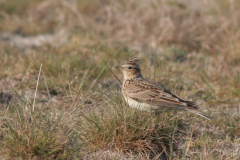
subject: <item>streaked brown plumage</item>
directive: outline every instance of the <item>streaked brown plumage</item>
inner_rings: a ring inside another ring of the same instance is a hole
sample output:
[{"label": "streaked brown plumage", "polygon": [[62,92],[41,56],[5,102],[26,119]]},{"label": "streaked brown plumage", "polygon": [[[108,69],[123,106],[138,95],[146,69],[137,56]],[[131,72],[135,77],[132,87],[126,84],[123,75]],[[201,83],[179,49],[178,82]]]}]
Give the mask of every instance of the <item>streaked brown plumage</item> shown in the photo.
[{"label": "streaked brown plumage", "polygon": [[128,60],[125,64],[121,66],[117,66],[116,68],[119,68],[122,72],[124,76],[124,78],[122,86],[122,92],[126,101],[129,105],[130,107],[149,112],[152,111],[161,112],[169,110],[182,110],[189,111],[193,113],[197,114],[207,119],[211,120],[211,118],[198,110],[198,106],[193,102],[184,100],[171,92],[160,85],[153,82],[144,78],[141,74],[141,70],[139,66],[138,65],[139,60],[135,57],[133,57]]}]

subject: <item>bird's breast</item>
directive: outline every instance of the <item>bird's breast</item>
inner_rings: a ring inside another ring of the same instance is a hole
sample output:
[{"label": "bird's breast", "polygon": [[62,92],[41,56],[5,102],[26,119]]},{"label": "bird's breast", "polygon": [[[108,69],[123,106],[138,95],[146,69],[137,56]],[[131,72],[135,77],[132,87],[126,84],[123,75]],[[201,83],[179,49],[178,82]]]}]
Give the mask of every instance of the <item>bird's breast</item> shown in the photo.
[{"label": "bird's breast", "polygon": [[124,95],[124,98],[125,100],[131,108],[138,109],[138,110],[150,112],[154,110],[154,111],[158,110],[156,111],[161,111],[166,109],[166,107],[162,107],[164,108],[157,106],[155,106],[145,103],[138,102]]}]

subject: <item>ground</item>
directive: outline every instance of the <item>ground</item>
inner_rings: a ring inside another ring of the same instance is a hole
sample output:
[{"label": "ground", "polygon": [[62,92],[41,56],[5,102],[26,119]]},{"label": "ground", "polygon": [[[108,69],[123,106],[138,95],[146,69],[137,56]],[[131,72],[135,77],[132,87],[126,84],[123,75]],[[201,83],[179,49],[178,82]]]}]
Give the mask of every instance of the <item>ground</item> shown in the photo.
[{"label": "ground", "polygon": [[[0,159],[173,159],[240,159],[240,53],[240,2],[236,0],[201,1],[173,0],[166,1],[160,0],[137,1],[133,0],[62,0],[0,0],[0,118]],[[122,96],[120,84],[115,76],[122,81],[122,74],[113,67],[123,64],[129,57],[139,56],[143,76],[162,85],[186,100],[196,101],[199,105],[201,111],[213,117],[212,122],[191,113],[183,112],[168,112],[157,115],[153,113],[149,114],[129,108]]]}]

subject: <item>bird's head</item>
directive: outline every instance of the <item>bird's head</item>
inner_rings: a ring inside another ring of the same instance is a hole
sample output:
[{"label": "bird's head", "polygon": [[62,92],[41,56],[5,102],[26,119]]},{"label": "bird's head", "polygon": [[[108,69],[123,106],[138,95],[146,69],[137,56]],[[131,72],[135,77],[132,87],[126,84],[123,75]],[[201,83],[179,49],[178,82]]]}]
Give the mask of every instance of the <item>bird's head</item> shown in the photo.
[{"label": "bird's head", "polygon": [[120,66],[116,66],[115,68],[120,69],[124,76],[124,79],[129,79],[138,77],[142,77],[141,72],[141,70],[138,64],[139,62],[138,58],[137,57],[133,57],[131,58],[124,64]]}]

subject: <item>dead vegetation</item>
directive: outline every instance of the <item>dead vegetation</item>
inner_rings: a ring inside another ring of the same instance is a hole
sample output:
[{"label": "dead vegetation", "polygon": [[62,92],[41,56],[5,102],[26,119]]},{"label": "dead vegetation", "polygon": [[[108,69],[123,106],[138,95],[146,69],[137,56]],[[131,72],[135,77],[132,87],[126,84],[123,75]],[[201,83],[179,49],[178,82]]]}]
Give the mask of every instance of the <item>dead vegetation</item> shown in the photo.
[{"label": "dead vegetation", "polygon": [[[15,158],[24,159],[170,159],[239,159],[240,155],[239,147],[240,127],[240,104],[239,100],[240,92],[240,26],[240,2],[236,0],[200,1],[173,0],[169,1],[161,0],[144,0],[138,1],[130,0],[94,0],[64,1],[52,0],[26,0],[10,1],[0,0],[0,74],[0,147],[0,159],[7,159]],[[118,77],[122,75],[113,68],[133,56],[138,56],[142,61],[143,75],[161,84],[182,97],[196,101],[200,104],[201,110],[213,116],[215,120],[211,122],[186,112],[172,112],[155,115],[133,110],[127,106],[120,92],[119,84],[109,70],[110,68]]]}]

